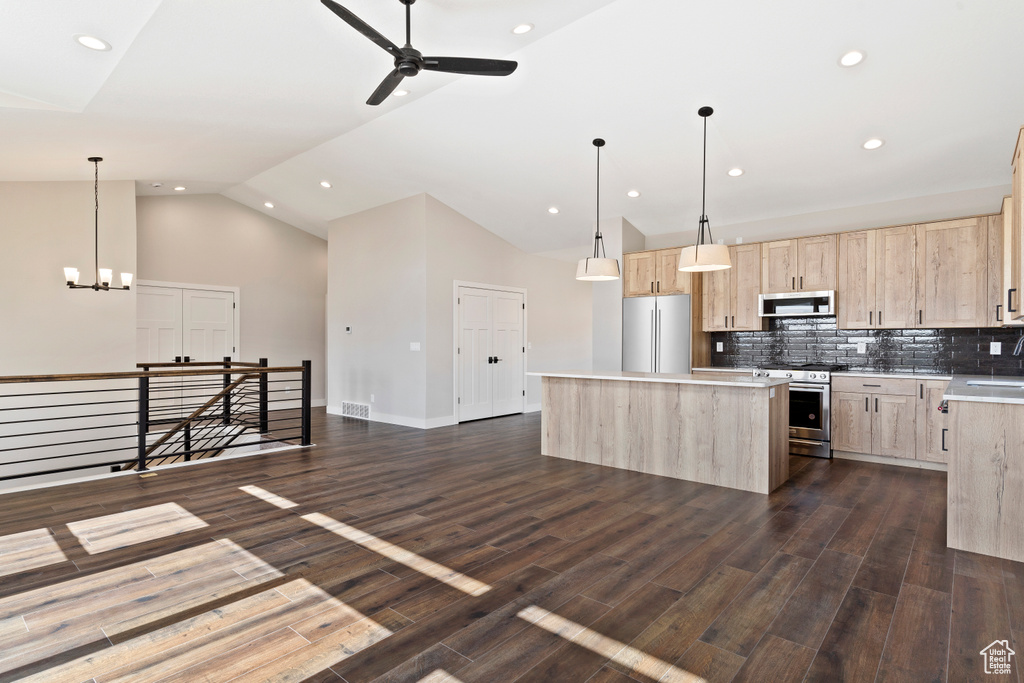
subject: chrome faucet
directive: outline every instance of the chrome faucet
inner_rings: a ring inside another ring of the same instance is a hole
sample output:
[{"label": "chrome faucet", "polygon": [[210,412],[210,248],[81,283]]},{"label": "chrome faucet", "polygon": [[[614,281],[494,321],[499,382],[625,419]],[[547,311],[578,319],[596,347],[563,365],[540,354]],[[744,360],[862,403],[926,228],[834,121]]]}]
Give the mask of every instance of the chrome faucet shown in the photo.
[{"label": "chrome faucet", "polygon": [[1018,356],[1022,353],[1022,348],[1024,348],[1024,333],[1018,341],[1013,351],[1013,356]]}]

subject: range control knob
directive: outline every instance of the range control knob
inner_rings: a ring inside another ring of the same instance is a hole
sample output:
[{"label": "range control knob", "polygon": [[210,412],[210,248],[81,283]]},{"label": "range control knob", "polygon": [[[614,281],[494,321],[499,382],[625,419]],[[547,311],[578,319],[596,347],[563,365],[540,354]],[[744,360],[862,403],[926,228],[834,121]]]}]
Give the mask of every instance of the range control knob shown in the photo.
[{"label": "range control knob", "polygon": [[792,372],[787,372],[786,375],[787,378],[792,378],[793,375]]},{"label": "range control knob", "polygon": [[816,374],[812,373],[809,376],[810,379],[814,379],[816,378]]}]

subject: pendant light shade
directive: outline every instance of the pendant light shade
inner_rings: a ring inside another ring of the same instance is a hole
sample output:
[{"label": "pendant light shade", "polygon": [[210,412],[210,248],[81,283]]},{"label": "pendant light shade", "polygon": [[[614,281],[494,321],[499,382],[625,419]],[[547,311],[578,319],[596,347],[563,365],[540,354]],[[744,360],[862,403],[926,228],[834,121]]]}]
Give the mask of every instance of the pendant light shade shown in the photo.
[{"label": "pendant light shade", "polygon": [[683,248],[677,270],[689,272],[701,272],[727,269],[731,267],[731,261],[728,249],[725,245],[714,244],[711,234],[710,223],[705,212],[706,194],[707,124],[707,118],[713,114],[713,109],[709,107],[703,107],[698,110],[698,115],[704,119],[703,175],[702,184],[702,209],[699,225],[697,244]]},{"label": "pendant light shade", "polygon": [[593,257],[581,259],[578,263],[576,279],[586,281],[602,281],[617,280],[620,276],[619,265],[617,259],[606,257],[600,227],[599,201],[600,195],[600,148],[605,145],[605,141],[599,138],[592,141],[597,150],[597,210]]}]

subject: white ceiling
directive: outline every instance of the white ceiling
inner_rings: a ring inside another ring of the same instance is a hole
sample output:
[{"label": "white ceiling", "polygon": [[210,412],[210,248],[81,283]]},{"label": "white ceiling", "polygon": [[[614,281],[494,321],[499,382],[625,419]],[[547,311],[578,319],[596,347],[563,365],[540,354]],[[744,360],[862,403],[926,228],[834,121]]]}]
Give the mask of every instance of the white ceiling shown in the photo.
[{"label": "white ceiling", "polygon": [[[421,0],[413,6],[413,45],[426,54],[516,59],[521,65],[509,78],[463,77],[427,72],[405,82],[413,94],[371,108],[363,103],[392,66],[389,56],[314,0],[78,0],[74,2],[2,1],[0,14],[0,180],[91,179],[87,156],[102,155],[101,179],[137,179],[140,194],[170,193],[180,183],[191,192],[219,192],[324,237],[329,220],[425,191],[528,252],[559,251],[589,242],[594,219],[594,136],[608,140],[602,152],[602,216],[622,215],[649,236],[693,229],[700,212],[701,105],[714,106],[708,138],[708,212],[715,227],[956,193],[991,188],[993,198],[1009,183],[1010,155],[1024,115],[1024,4],[1018,0],[808,0],[701,2],[658,0]],[[397,43],[404,42],[404,9],[398,0],[341,0],[343,4]],[[98,35],[114,46],[110,52],[91,52],[72,41],[77,32]],[[849,49],[862,49],[868,58],[856,68],[841,68],[837,59]],[[516,37],[510,29],[523,21],[537,25],[532,33]],[[870,153],[860,144],[875,135],[887,143]],[[941,210],[950,215],[972,212],[947,200]],[[735,165],[747,170],[739,179],[725,175]]]}]

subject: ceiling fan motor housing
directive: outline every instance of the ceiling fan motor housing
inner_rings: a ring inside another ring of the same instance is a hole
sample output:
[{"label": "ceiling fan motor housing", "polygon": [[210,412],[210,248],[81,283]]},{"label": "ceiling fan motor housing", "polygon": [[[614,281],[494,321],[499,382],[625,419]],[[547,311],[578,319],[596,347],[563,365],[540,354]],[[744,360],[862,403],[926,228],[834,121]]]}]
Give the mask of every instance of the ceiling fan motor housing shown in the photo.
[{"label": "ceiling fan motor housing", "polygon": [[417,50],[407,45],[402,48],[402,56],[395,59],[395,67],[402,75],[408,77],[417,75],[423,67],[423,63],[422,54]]}]

